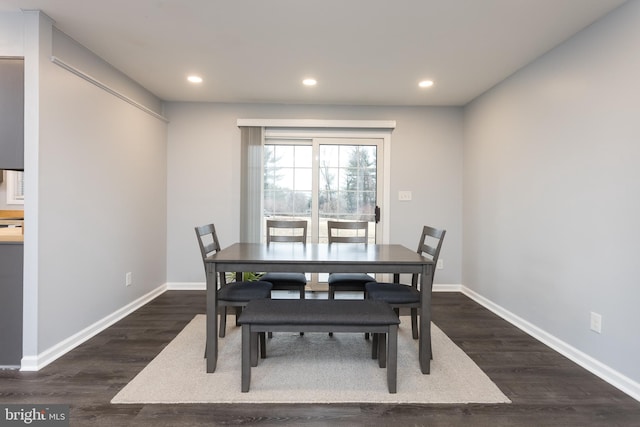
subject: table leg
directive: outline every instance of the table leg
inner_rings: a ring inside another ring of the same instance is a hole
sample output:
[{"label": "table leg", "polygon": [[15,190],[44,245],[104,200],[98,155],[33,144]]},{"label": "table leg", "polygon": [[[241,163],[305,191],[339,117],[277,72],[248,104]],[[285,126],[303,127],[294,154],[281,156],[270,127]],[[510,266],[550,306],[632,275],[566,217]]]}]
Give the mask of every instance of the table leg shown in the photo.
[{"label": "table leg", "polygon": [[432,285],[431,280],[432,276],[431,273],[433,266],[430,264],[424,264],[422,270],[420,287],[421,297],[420,329],[419,334],[419,357],[421,372],[424,374],[430,374],[431,345],[431,289]]},{"label": "table leg", "polygon": [[206,372],[211,373],[215,372],[217,362],[218,348],[217,333],[218,329],[217,302],[217,275],[215,263],[207,263],[206,285],[207,289],[206,294]]}]

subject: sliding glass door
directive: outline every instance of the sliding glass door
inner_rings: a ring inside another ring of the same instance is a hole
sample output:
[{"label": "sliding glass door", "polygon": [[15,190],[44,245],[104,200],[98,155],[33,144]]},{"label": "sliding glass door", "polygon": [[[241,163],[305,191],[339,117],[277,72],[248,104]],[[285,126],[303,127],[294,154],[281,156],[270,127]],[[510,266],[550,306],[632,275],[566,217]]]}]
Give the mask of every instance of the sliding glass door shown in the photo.
[{"label": "sliding glass door", "polygon": [[309,223],[308,238],[310,242],[327,242],[327,220],[367,221],[370,225],[369,234],[370,243],[376,243],[377,201],[382,200],[378,177],[380,171],[382,139],[344,138],[327,138],[293,139],[269,138],[265,140],[264,151],[263,203],[264,213],[263,221],[269,218],[278,219],[306,219]]},{"label": "sliding glass door", "polygon": [[369,243],[376,243],[377,170],[377,145],[346,145],[340,142],[329,144],[325,143],[319,144],[318,169],[318,222],[318,242],[327,242],[327,227],[326,222],[330,220],[347,221],[364,221],[369,222]]}]

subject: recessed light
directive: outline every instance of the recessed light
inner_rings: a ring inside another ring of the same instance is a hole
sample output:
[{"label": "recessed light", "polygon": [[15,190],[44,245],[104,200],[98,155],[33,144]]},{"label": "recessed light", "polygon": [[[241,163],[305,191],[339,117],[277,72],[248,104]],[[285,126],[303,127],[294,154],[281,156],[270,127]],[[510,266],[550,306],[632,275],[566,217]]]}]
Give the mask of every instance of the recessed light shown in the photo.
[{"label": "recessed light", "polygon": [[315,79],[311,78],[307,78],[303,80],[302,83],[307,86],[314,86],[318,83],[317,82]]},{"label": "recessed light", "polygon": [[431,80],[425,80],[420,82],[419,83],[419,87],[423,88],[427,88],[433,86],[434,84],[435,83]]},{"label": "recessed light", "polygon": [[199,76],[193,75],[191,75],[187,77],[187,80],[192,83],[202,83],[203,79]]}]

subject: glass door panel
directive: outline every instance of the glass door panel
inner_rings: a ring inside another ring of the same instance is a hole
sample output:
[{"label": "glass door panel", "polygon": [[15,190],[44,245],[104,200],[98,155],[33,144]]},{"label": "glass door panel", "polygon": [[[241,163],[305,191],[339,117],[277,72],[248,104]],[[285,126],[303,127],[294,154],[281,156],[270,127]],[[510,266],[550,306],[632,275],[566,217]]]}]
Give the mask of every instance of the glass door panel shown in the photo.
[{"label": "glass door panel", "polygon": [[326,222],[330,220],[359,221],[366,221],[370,223],[369,232],[369,243],[376,243],[375,211],[377,198],[377,145],[333,145],[319,144],[319,186],[318,205],[319,227],[319,242],[327,242],[327,227]]},{"label": "glass door panel", "polygon": [[[266,224],[266,219],[311,220],[313,171],[312,166],[312,145],[279,145],[266,144],[264,148],[264,164],[263,201],[264,215],[263,220]],[[263,230],[267,229],[263,225]]]}]

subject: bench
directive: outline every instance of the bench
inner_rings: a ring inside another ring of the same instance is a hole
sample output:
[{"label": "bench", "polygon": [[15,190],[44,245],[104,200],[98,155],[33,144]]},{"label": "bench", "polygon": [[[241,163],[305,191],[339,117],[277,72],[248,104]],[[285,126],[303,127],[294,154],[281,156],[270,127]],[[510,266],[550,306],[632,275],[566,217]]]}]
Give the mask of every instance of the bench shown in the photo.
[{"label": "bench", "polygon": [[[377,356],[380,367],[386,367],[389,393],[396,393],[397,385],[397,332],[400,321],[393,309],[385,302],[372,300],[275,300],[266,299],[250,301],[237,320],[242,327],[242,349],[241,392],[248,392],[250,386],[251,366],[257,366],[258,362],[257,352],[258,334],[264,332],[350,332],[378,334],[377,347],[372,353]],[[388,338],[388,345],[385,344],[385,334]]]}]

